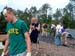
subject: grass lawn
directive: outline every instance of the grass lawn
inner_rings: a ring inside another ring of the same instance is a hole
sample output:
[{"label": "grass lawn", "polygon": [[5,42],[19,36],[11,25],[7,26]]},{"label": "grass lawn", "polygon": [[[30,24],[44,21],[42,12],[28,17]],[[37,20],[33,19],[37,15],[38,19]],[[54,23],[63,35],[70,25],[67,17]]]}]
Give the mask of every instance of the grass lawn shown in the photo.
[{"label": "grass lawn", "polygon": [[2,53],[2,49],[0,49],[0,55]]}]

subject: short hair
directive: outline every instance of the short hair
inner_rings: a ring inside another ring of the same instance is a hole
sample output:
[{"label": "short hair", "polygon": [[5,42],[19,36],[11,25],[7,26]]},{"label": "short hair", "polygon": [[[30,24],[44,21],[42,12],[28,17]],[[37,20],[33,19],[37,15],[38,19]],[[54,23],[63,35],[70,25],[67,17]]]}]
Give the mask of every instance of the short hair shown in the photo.
[{"label": "short hair", "polygon": [[31,21],[34,22],[36,22],[37,21],[38,23],[38,19],[36,17],[32,17]]},{"label": "short hair", "polygon": [[[15,15],[15,13],[13,9],[9,7],[6,7],[4,8],[3,13],[4,13],[4,10],[6,10],[8,13],[12,12]],[[3,14],[4,15],[4,14]]]},{"label": "short hair", "polygon": [[43,23],[42,27],[45,28],[47,28],[48,27],[46,23]]}]

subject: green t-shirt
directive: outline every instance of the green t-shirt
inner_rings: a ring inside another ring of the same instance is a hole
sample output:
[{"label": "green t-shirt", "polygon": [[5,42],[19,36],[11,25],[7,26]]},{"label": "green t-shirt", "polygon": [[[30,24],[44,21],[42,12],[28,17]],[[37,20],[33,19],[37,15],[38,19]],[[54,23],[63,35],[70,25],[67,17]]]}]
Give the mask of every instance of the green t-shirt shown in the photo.
[{"label": "green t-shirt", "polygon": [[23,52],[26,51],[27,47],[26,44],[24,33],[28,31],[28,28],[25,22],[20,19],[18,19],[14,24],[9,22],[7,25],[7,30],[6,30],[9,35],[9,54],[11,55],[15,55]]}]

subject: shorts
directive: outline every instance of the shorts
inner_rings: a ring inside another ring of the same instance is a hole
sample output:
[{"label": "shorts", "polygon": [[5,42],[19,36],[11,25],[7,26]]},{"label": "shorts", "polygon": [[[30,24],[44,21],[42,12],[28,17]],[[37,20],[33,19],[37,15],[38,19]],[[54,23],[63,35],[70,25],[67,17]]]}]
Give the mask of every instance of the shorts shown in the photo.
[{"label": "shorts", "polygon": [[22,52],[24,53],[20,53],[16,55],[9,55],[12,56],[26,56],[26,52]]},{"label": "shorts", "polygon": [[32,43],[38,43],[38,39],[39,33],[38,31],[32,31],[31,35],[30,33],[30,38]]},{"label": "shorts", "polygon": [[38,43],[39,43],[38,37],[34,38],[31,38],[31,42],[35,44]]}]

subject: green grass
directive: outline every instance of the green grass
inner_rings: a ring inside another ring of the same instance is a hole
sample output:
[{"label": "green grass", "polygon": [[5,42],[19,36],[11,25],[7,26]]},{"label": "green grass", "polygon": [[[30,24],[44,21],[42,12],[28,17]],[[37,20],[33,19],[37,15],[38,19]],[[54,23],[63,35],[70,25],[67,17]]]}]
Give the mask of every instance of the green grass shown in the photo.
[{"label": "green grass", "polygon": [[0,49],[0,55],[2,53],[2,49]]},{"label": "green grass", "polygon": [[47,31],[48,32],[50,33],[50,28],[48,26]]}]

